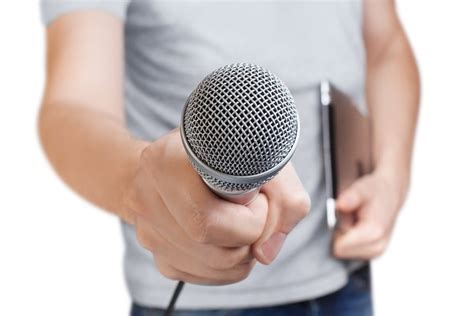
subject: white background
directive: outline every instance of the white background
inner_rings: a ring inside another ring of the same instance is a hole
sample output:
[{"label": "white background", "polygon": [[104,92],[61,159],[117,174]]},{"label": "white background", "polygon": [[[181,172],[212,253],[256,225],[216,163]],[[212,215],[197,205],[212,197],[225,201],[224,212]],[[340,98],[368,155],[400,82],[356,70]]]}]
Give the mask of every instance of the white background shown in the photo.
[{"label": "white background", "polygon": [[[36,117],[43,86],[44,37],[36,1],[3,1],[0,7],[0,315],[126,315],[130,303],[122,276],[122,245],[118,222],[112,217],[96,209],[71,192],[56,178],[40,150],[36,133]],[[411,39],[421,69],[423,90],[421,118],[417,137],[411,193],[400,217],[390,248],[384,257],[374,263],[375,302],[377,315],[474,315],[474,228],[474,149],[474,16],[474,3],[470,1],[406,1],[399,2],[399,12]]]}]

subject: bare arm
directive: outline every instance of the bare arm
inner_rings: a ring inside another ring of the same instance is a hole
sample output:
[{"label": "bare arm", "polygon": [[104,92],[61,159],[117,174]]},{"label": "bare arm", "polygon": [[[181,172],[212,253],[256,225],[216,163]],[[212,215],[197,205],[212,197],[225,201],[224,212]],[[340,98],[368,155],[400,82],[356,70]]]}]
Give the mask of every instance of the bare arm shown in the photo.
[{"label": "bare arm", "polygon": [[[337,205],[345,224],[335,235],[334,252],[336,256],[346,259],[370,259],[383,253],[387,246],[399,211],[405,199],[409,183],[412,151],[419,104],[419,74],[411,48],[397,15],[394,0],[364,0],[364,22],[363,31],[367,57],[366,95],[372,124],[375,169],[373,173],[358,180],[339,197]],[[347,226],[347,215],[356,219],[355,224]]]},{"label": "bare arm", "polygon": [[420,91],[419,75],[414,56],[396,13],[394,0],[366,0],[364,12],[364,36],[367,54],[367,99],[372,122],[374,141],[374,157],[377,170],[391,174],[396,173],[405,187],[409,179],[413,143],[419,105]]},{"label": "bare arm", "polygon": [[49,26],[47,32],[47,82],[42,106],[39,118],[39,131],[42,144],[47,155],[55,169],[65,182],[81,195],[97,205],[125,217],[120,199],[127,183],[131,182],[139,156],[146,143],[131,138],[126,130],[124,122],[123,91],[123,24],[119,19],[105,13],[91,11],[74,13],[61,17]]}]

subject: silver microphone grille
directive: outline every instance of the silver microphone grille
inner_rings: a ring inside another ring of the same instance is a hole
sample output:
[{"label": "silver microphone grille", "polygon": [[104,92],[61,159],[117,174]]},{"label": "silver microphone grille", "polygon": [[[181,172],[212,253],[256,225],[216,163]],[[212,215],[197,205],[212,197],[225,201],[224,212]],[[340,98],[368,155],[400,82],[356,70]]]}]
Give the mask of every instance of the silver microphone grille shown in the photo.
[{"label": "silver microphone grille", "polygon": [[228,65],[218,69],[207,76],[192,93],[186,102],[181,127],[181,131],[183,142],[195,168],[208,184],[221,191],[228,192],[248,191],[261,185],[272,178],[290,159],[296,147],[299,131],[299,119],[293,98],[289,90],[279,78],[263,68],[252,64],[241,63]]}]

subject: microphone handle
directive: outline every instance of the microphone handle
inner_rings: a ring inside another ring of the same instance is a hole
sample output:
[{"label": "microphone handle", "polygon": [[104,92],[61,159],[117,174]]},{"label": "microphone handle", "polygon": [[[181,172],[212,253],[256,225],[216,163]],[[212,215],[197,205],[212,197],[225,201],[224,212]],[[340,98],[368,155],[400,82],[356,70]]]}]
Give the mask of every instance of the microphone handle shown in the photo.
[{"label": "microphone handle", "polygon": [[251,190],[242,192],[232,193],[221,191],[208,184],[206,181],[204,181],[211,191],[213,192],[218,196],[230,202],[243,205],[245,206],[253,202],[259,193],[260,187],[255,188]]}]

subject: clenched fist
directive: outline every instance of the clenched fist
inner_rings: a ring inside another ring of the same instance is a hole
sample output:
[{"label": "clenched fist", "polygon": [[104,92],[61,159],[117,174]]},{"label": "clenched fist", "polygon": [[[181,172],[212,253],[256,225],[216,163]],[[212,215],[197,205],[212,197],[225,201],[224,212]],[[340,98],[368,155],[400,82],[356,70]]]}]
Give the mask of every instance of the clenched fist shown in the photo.
[{"label": "clenched fist", "polygon": [[135,225],[137,238],[141,245],[153,253],[156,265],[161,274],[170,279],[199,284],[227,284],[241,281],[249,275],[257,260],[265,264],[271,263],[279,252],[286,236],[309,211],[309,198],[290,163],[271,181],[262,187],[261,191],[252,203],[245,206],[226,201],[218,197],[210,191],[192,167],[182,145],[178,130],[175,130],[145,148],[142,152],[135,177],[124,194],[124,201],[127,211],[126,220]]},{"label": "clenched fist", "polygon": [[343,259],[357,259],[368,260],[379,256],[384,252],[388,245],[393,228],[395,224],[398,213],[404,201],[408,185],[408,180],[404,179],[400,179],[387,173],[379,172],[375,172],[361,178],[341,194],[337,201],[337,206],[339,214],[339,229],[335,232],[333,250],[336,257]]}]

